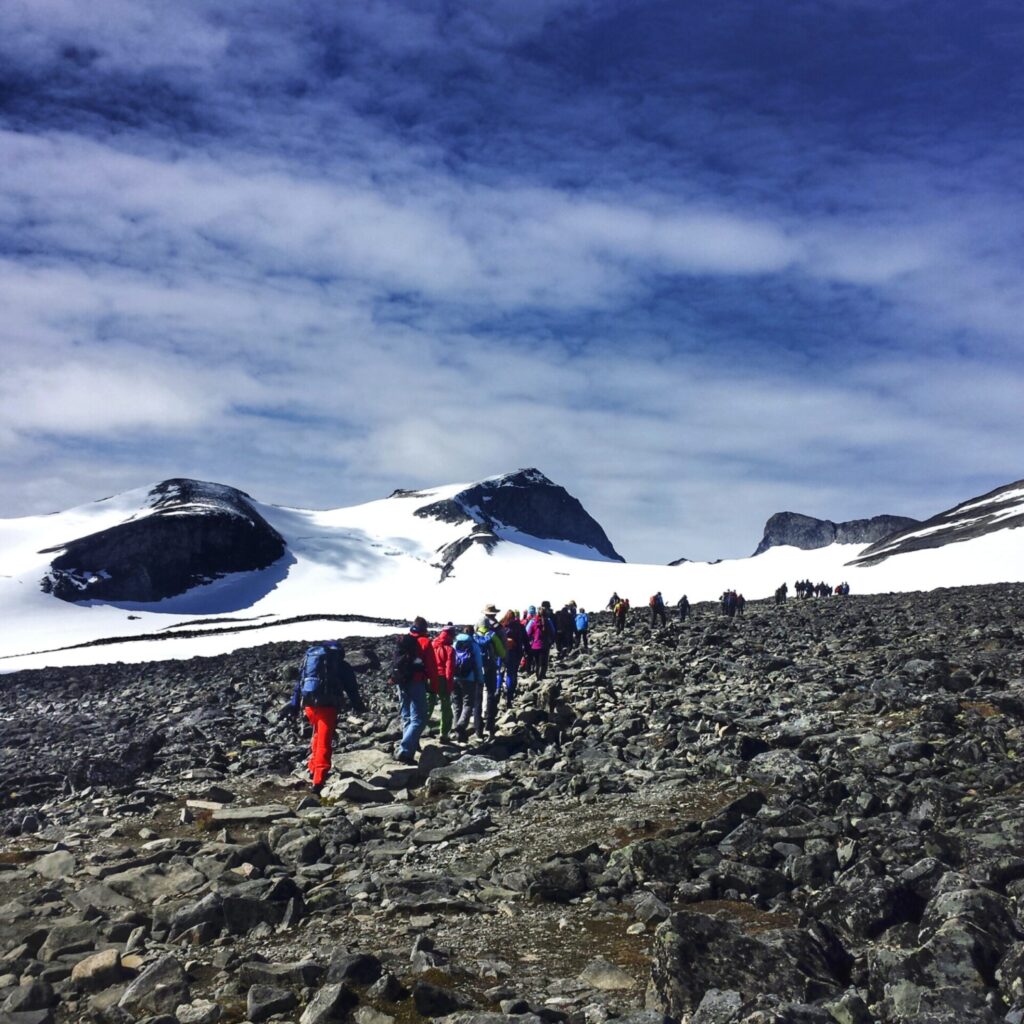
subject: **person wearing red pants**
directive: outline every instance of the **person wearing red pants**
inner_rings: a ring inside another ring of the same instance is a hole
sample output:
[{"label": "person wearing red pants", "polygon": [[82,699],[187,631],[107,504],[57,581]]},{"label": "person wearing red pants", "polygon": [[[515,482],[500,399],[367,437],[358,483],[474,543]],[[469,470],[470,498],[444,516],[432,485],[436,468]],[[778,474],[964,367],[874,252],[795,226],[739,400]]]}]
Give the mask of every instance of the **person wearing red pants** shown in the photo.
[{"label": "person wearing red pants", "polygon": [[332,766],[332,751],[337,722],[338,711],[336,707],[321,706],[317,707],[306,706],[304,710],[305,716],[312,726],[311,751],[308,763],[308,768],[311,778],[311,785],[314,792],[319,793]]},{"label": "person wearing red pants", "polygon": [[306,652],[292,699],[284,708],[285,714],[296,715],[301,707],[312,727],[311,751],[308,764],[313,792],[319,794],[326,780],[332,764],[332,751],[339,709],[347,697],[356,712],[364,709],[353,668],[345,660],[344,648],[339,641],[326,641],[309,648]]}]

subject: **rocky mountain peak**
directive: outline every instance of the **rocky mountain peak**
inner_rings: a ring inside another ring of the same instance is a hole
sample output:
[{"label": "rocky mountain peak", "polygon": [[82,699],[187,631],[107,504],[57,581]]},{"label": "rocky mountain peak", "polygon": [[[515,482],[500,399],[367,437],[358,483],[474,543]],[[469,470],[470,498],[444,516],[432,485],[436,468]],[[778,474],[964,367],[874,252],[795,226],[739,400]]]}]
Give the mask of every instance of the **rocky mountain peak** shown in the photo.
[{"label": "rocky mountain peak", "polygon": [[[584,508],[580,502],[562,487],[555,484],[536,468],[525,468],[482,481],[458,493],[452,501],[466,517],[500,535],[501,530],[511,530],[540,539],[557,540],[590,547],[609,559],[623,561],[602,528]],[[449,509],[436,511],[451,513]],[[427,512],[422,508],[417,514]]]},{"label": "rocky mountain peak", "polygon": [[755,557],[774,546],[790,546],[805,550],[811,550],[825,547],[833,543],[846,544],[873,544],[894,533],[920,525],[919,521],[908,517],[889,515],[881,515],[865,519],[852,520],[838,523],[792,512],[781,512],[770,517],[765,526],[763,538],[754,552]]},{"label": "rocky mountain peak", "polygon": [[86,600],[152,602],[180,594],[196,584],[230,573],[264,569],[284,555],[286,548],[283,538],[258,513],[249,496],[235,487],[176,477],[155,485],[141,509],[119,525],[46,549],[42,553],[57,553],[42,583],[43,589],[68,602]]}]

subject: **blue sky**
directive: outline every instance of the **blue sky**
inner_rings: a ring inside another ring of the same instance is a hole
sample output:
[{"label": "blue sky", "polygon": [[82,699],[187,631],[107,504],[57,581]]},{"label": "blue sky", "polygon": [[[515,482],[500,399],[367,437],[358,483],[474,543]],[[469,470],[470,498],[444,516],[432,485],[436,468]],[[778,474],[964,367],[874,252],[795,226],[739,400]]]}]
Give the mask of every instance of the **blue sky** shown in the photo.
[{"label": "blue sky", "polygon": [[786,509],[838,520],[885,512],[924,516],[1024,475],[1020,401],[1024,388],[1024,204],[1021,193],[1024,14],[1014,2],[818,0],[635,3],[557,0],[449,2],[208,2],[9,0],[0,7],[0,337],[0,516],[49,511],[178,474],[232,483],[267,501],[318,508],[358,502],[404,487],[469,479],[534,464],[579,497],[630,561],[748,555],[768,515]]}]

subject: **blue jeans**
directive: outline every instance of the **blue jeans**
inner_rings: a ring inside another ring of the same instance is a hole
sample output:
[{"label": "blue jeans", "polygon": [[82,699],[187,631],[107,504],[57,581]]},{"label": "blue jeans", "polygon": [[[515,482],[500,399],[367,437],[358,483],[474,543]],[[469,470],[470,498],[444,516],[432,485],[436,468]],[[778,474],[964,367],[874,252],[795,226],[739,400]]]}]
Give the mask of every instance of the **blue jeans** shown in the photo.
[{"label": "blue jeans", "polygon": [[412,757],[419,749],[419,738],[426,724],[427,716],[426,683],[422,682],[413,682],[398,686],[401,709],[401,716],[404,732],[399,747],[399,753]]},{"label": "blue jeans", "polygon": [[503,662],[499,664],[498,675],[498,688],[499,694],[503,690],[505,694],[507,703],[510,707],[515,695],[519,666],[519,656],[515,655],[507,664]]}]

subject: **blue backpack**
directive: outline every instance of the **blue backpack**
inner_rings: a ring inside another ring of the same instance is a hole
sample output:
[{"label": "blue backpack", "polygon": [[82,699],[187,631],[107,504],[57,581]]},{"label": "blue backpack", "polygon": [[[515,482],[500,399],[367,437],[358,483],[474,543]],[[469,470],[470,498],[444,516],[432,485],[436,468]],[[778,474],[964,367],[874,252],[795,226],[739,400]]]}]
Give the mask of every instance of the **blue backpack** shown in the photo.
[{"label": "blue backpack", "polygon": [[473,640],[465,634],[461,634],[455,641],[454,646],[454,676],[461,680],[469,680],[474,678],[476,673],[476,666],[473,648]]},{"label": "blue backpack", "polygon": [[300,701],[302,707],[320,707],[324,706],[337,707],[340,702],[340,684],[338,664],[341,659],[337,646],[329,641],[309,647],[305,654],[300,675]]},{"label": "blue backpack", "polygon": [[575,622],[576,628],[579,633],[587,629],[589,624],[589,619],[586,613],[580,613],[576,615]]}]

